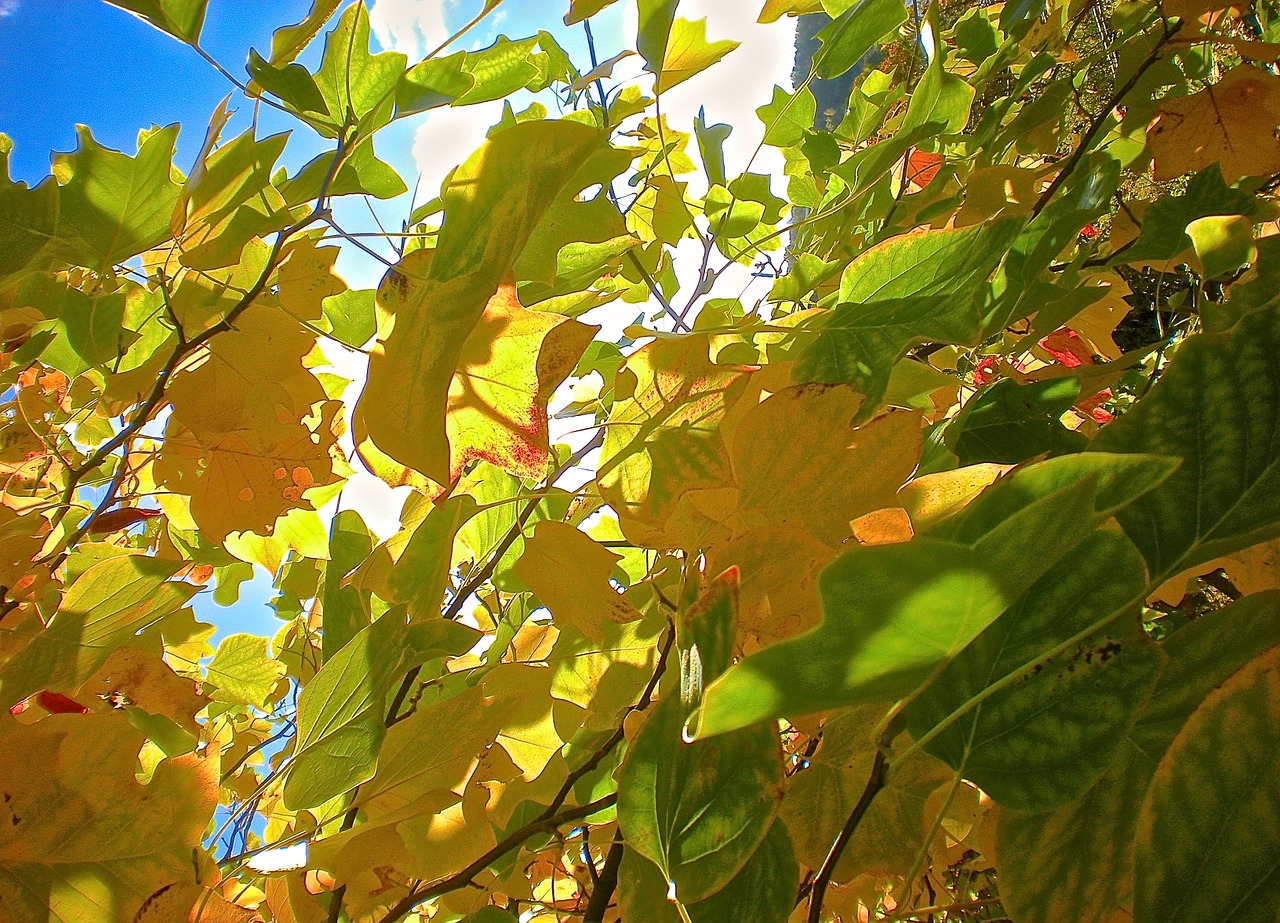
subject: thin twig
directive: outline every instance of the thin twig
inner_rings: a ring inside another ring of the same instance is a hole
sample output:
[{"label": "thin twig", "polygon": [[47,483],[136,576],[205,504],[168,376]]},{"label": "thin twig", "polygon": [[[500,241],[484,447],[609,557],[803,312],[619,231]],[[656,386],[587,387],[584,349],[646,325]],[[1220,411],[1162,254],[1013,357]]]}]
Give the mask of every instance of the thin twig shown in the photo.
[{"label": "thin twig", "polygon": [[602,923],[618,883],[618,872],[625,848],[621,831],[618,830],[606,858],[602,869],[596,881],[584,914],[583,923]]},{"label": "thin twig", "polygon": [[1032,211],[1032,219],[1039,215],[1070,176],[1088,151],[1093,140],[1110,119],[1114,110],[1134,88],[1145,74],[1159,59],[1161,50],[1181,29],[1184,23],[1180,20],[1171,27],[1168,20],[1163,20],[1164,33],[1143,62],[1124,84],[1114,94],[1083,135],[1080,142],[1058,174],[1037,201]]},{"label": "thin twig", "polygon": [[826,891],[840,857],[869,808],[876,795],[882,790],[887,780],[887,762],[883,748],[878,746],[870,776],[861,796],[828,853],[813,883],[809,897],[808,923],[820,923],[822,906]]},{"label": "thin twig", "polygon": [[391,908],[379,923],[397,923],[423,902],[465,886],[493,863],[537,834],[554,830],[566,823],[589,816],[614,805],[618,799],[616,793],[612,793],[585,805],[567,809],[557,815],[549,809],[542,812],[539,816],[504,839],[460,871],[424,887],[417,888]]}]

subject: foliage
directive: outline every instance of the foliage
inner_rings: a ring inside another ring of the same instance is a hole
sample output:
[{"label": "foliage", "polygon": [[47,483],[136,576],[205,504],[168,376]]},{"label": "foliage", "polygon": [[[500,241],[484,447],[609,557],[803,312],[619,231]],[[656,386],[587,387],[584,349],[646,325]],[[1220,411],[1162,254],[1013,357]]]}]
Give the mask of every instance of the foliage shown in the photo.
[{"label": "foliage", "polygon": [[[10,180],[0,135],[0,434],[0,918],[16,921],[553,921],[1015,920],[1019,923],[1271,919],[1280,900],[1276,549],[1280,534],[1280,209],[1280,23],[1270,10],[1208,1],[900,5],[893,0],[767,0],[762,24],[825,12],[809,78],[760,102],[758,125],[668,123],[657,98],[735,52],[665,0],[638,0],[633,80],[617,58],[573,62],[548,32],[416,61],[371,50],[366,6],[319,0],[250,61],[238,91],[288,113],[330,149],[294,173],[278,166],[287,136],[223,138],[225,103],[188,173],[173,163],[176,126],[141,131],[134,155],[101,147],[88,129],[36,187]],[[557,94],[565,114],[512,107],[431,201],[410,206],[377,291],[352,291],[333,269],[340,247],[375,250],[336,221],[335,202],[400,196],[409,187],[374,151],[379,130],[427,111],[524,94]],[[282,626],[273,638],[230,634],[214,650],[191,602],[202,591],[227,605],[254,567],[272,574]],[[398,531],[382,540],[340,496],[357,465],[407,494]],[[113,0],[198,49],[204,0]],[[772,176],[724,156],[730,130],[762,138],[786,167]],[[819,112],[809,83],[854,73],[845,113]],[[573,0],[564,21],[585,24],[611,0]],[[734,296],[752,271],[772,288],[752,304]]]}]

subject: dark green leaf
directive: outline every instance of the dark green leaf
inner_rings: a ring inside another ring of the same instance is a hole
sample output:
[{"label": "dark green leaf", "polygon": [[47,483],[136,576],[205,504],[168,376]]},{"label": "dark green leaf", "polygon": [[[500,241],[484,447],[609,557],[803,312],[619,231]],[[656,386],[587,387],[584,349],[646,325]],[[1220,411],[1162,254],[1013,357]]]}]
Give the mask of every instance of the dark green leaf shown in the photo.
[{"label": "dark green leaf", "polygon": [[1280,535],[1280,445],[1274,437],[1280,426],[1280,367],[1274,359],[1280,350],[1280,312],[1265,309],[1245,316],[1228,331],[1191,336],[1178,349],[1169,366],[1148,395],[1122,417],[1102,430],[1091,444],[1091,450],[1109,452],[1157,452],[1182,458],[1181,468],[1165,484],[1119,514],[1119,521],[1146,558],[1157,583],[1188,567]]},{"label": "dark green leaf", "polygon": [[823,47],[817,58],[816,72],[822,79],[832,79],[846,73],[869,50],[886,36],[905,22],[907,18],[906,7],[898,0],[858,0],[816,35]]}]

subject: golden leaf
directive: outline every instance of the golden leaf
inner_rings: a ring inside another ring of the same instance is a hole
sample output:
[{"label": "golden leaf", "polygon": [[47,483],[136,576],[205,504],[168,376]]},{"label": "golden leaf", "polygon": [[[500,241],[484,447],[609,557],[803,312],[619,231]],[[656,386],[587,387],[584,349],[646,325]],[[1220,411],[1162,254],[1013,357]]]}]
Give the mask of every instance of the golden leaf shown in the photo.
[{"label": "golden leaf", "polygon": [[1274,136],[1280,117],[1280,78],[1253,65],[1239,65],[1227,73],[1220,82],[1192,95],[1163,99],[1156,108],[1156,119],[1148,131],[1147,144],[1155,162],[1154,179],[1159,183],[1219,162],[1225,182],[1231,183],[1244,176],[1270,175],[1280,170],[1280,142]]}]

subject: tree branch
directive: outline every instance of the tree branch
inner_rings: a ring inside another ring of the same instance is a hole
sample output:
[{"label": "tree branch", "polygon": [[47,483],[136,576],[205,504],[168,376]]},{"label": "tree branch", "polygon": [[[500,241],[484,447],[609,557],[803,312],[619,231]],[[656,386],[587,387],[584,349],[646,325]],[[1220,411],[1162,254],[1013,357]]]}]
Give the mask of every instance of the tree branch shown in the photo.
[{"label": "tree branch", "polygon": [[836,866],[849,841],[864,817],[876,795],[883,789],[888,777],[887,762],[883,748],[878,746],[873,764],[871,774],[860,798],[830,849],[812,885],[807,923],[820,923],[822,906],[826,890],[832,878]]}]

